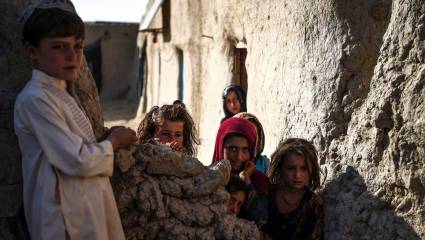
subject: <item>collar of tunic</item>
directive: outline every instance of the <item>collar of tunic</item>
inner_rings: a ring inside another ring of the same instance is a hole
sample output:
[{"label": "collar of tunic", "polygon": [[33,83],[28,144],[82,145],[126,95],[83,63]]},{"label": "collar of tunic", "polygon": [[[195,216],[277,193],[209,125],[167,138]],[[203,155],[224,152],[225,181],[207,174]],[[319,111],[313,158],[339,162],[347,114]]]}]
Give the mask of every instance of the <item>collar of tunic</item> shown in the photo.
[{"label": "collar of tunic", "polygon": [[35,69],[33,69],[32,74],[32,80],[42,83],[46,84],[51,85],[59,89],[59,90],[66,91],[67,87],[67,82],[64,80],[53,77],[39,70]]}]

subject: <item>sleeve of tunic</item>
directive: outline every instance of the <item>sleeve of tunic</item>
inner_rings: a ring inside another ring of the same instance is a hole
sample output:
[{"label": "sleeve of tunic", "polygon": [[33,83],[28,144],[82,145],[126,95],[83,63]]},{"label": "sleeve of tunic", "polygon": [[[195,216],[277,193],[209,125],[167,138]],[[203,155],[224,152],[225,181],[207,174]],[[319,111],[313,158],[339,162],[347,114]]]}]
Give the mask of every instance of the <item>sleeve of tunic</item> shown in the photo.
[{"label": "sleeve of tunic", "polygon": [[44,95],[23,99],[20,105],[18,114],[25,119],[27,126],[39,143],[50,164],[65,174],[70,176],[89,177],[100,175],[105,176],[112,176],[113,166],[113,153],[112,144],[107,140],[98,143],[84,144],[82,137],[73,132],[68,125],[65,119],[64,113],[60,109],[48,96]]}]

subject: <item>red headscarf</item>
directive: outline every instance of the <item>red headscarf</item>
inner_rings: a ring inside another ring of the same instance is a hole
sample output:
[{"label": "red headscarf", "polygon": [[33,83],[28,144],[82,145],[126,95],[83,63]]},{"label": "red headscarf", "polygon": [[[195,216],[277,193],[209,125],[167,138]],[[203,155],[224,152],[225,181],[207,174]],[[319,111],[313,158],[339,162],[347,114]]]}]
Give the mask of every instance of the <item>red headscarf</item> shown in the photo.
[{"label": "red headscarf", "polygon": [[223,159],[223,146],[224,140],[227,135],[234,133],[241,134],[247,139],[248,143],[249,150],[251,154],[251,157],[253,157],[255,153],[256,147],[257,136],[256,132],[256,128],[254,124],[247,120],[242,118],[229,118],[222,123],[219,128],[216,138],[215,147],[212,163],[215,163]]}]

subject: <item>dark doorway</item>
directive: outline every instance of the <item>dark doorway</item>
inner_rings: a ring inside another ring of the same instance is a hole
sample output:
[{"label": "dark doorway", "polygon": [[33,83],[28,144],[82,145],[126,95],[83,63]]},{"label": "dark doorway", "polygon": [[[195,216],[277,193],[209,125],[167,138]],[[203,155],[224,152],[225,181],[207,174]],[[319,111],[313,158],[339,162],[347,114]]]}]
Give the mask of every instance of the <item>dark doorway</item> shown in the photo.
[{"label": "dark doorway", "polygon": [[144,91],[143,90],[146,84],[147,78],[147,72],[148,68],[147,57],[146,52],[147,40],[145,39],[142,46],[141,51],[139,65],[139,72],[137,82],[137,97],[141,97],[142,96]]},{"label": "dark doorway", "polygon": [[247,55],[247,49],[245,48],[241,48],[233,47],[234,58],[233,73],[233,83],[242,87],[246,94],[247,92],[248,88],[248,84],[247,77],[248,79],[245,63]]},{"label": "dark doorway", "polygon": [[184,54],[182,50],[178,48],[177,47],[178,63],[178,67],[179,65],[178,72],[178,100],[179,100],[183,101],[184,93]]}]

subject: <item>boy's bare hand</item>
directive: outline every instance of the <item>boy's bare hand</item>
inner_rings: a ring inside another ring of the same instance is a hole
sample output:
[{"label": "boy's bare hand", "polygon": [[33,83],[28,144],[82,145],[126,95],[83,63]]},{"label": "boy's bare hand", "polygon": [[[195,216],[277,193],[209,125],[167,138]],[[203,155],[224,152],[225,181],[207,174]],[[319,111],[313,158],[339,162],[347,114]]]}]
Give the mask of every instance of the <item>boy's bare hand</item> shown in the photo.
[{"label": "boy's bare hand", "polygon": [[129,128],[128,128],[121,126],[115,126],[110,129],[109,135],[105,138],[111,142],[114,150],[119,149],[130,149],[131,145],[135,143],[137,140],[136,132]]},{"label": "boy's bare hand", "polygon": [[109,129],[105,127],[104,128],[105,130],[102,135],[98,140],[98,142],[100,142],[106,140],[108,135],[110,134],[113,129],[119,127],[123,127],[121,126],[114,126],[110,128]]}]

